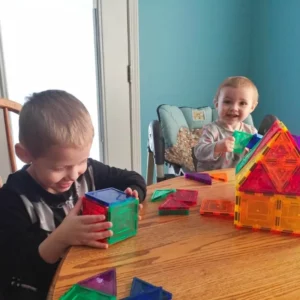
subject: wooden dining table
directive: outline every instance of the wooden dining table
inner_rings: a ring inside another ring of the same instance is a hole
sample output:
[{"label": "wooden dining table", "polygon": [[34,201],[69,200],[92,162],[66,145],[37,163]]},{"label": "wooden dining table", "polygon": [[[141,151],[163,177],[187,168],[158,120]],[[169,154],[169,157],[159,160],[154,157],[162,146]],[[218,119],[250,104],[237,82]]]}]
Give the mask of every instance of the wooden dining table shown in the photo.
[{"label": "wooden dining table", "polygon": [[[225,182],[214,180],[211,186],[180,177],[164,181],[148,186],[147,195],[145,200],[137,235],[133,237],[113,245],[106,250],[102,250],[85,247],[72,247],[62,261],[54,279],[47,299],[57,299],[79,281],[112,268],[116,268],[117,280],[117,299],[121,299],[129,295],[131,285],[133,277],[137,277],[172,293],[174,300],[195,299],[245,299],[250,300],[273,299],[300,299],[300,238],[287,235],[272,234],[266,232],[247,230],[239,230],[234,227],[233,219],[200,215],[199,207],[203,199],[220,200],[235,200],[235,174],[234,169],[221,170],[227,173],[229,181]],[[198,205],[190,209],[190,215],[177,215],[159,216],[158,207],[162,202],[150,202],[151,194],[157,189],[189,189],[198,191]]]}]

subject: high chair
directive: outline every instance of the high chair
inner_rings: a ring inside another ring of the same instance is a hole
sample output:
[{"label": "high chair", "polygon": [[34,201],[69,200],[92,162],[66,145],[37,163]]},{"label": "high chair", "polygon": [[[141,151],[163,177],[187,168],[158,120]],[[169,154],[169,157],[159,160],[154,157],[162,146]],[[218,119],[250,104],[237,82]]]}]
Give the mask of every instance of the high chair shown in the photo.
[{"label": "high chair", "polygon": [[[148,186],[153,183],[153,177],[155,177],[157,182],[182,175],[186,172],[195,171],[196,161],[193,151],[193,147],[197,144],[201,135],[203,126],[216,120],[218,115],[216,109],[209,106],[196,108],[190,107],[180,107],[172,105],[163,104],[157,107],[158,120],[154,120],[149,124],[148,131],[148,145],[147,149],[148,153],[146,181]],[[260,125],[258,131],[262,136],[266,132],[277,118],[272,115],[266,115]],[[244,122],[255,127],[251,114]]]}]

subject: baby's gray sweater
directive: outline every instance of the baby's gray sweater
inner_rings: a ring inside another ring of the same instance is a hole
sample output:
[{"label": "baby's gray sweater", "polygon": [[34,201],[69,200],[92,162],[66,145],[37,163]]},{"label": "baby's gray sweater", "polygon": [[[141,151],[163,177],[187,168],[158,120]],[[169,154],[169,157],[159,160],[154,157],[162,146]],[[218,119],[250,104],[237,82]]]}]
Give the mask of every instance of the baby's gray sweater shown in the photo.
[{"label": "baby's gray sweater", "polygon": [[[227,137],[232,136],[233,132],[223,127],[219,121],[215,121],[203,127],[203,132],[199,140],[199,142],[194,148],[194,154],[198,161],[197,166],[197,172],[229,168],[235,168],[239,161],[244,157],[245,153],[241,154],[237,154],[232,152],[223,153],[216,157],[214,157],[214,149],[217,142]],[[242,122],[239,131],[247,132],[248,133],[253,134],[257,133],[256,128],[250,125],[243,123]]]}]

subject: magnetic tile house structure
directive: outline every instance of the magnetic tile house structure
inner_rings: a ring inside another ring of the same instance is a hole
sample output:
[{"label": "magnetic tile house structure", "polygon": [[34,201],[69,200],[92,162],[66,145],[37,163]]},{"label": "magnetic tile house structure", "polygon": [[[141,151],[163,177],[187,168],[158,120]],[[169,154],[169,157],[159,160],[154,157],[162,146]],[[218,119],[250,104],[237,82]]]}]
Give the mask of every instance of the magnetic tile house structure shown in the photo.
[{"label": "magnetic tile house structure", "polygon": [[276,120],[264,136],[252,149],[236,168],[236,199],[234,223],[237,227],[242,227],[279,232],[283,232],[296,234],[300,234],[300,151],[295,140],[283,123],[278,120]]}]

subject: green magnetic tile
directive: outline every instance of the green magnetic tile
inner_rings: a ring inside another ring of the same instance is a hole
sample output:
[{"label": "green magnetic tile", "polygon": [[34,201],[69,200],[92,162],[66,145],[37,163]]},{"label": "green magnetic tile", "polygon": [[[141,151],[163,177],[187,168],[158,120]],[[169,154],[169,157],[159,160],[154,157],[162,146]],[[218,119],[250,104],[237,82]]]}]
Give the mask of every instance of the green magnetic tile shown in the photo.
[{"label": "green magnetic tile", "polygon": [[251,139],[253,135],[245,132],[238,131],[234,131],[233,136],[235,139],[234,149],[234,153],[239,153],[239,154],[243,153],[244,150],[247,145]]},{"label": "green magnetic tile", "polygon": [[107,239],[107,244],[113,244],[121,241],[133,236],[137,234],[138,224],[138,213],[139,201],[133,198],[129,201],[121,202],[120,204],[109,207],[108,212],[108,219],[113,225],[111,229],[113,231],[113,235]]},{"label": "green magnetic tile", "polygon": [[76,284],[72,286],[72,288],[67,291],[64,295],[59,298],[61,300],[117,300],[116,296],[110,295],[97,291],[85,288]]},{"label": "green magnetic tile", "polygon": [[160,201],[164,199],[170,194],[176,192],[176,189],[165,189],[163,190],[155,190],[153,194],[152,193],[151,201],[153,202]]},{"label": "green magnetic tile", "polygon": [[181,210],[172,209],[168,210],[159,210],[159,215],[189,215],[189,210]]}]

